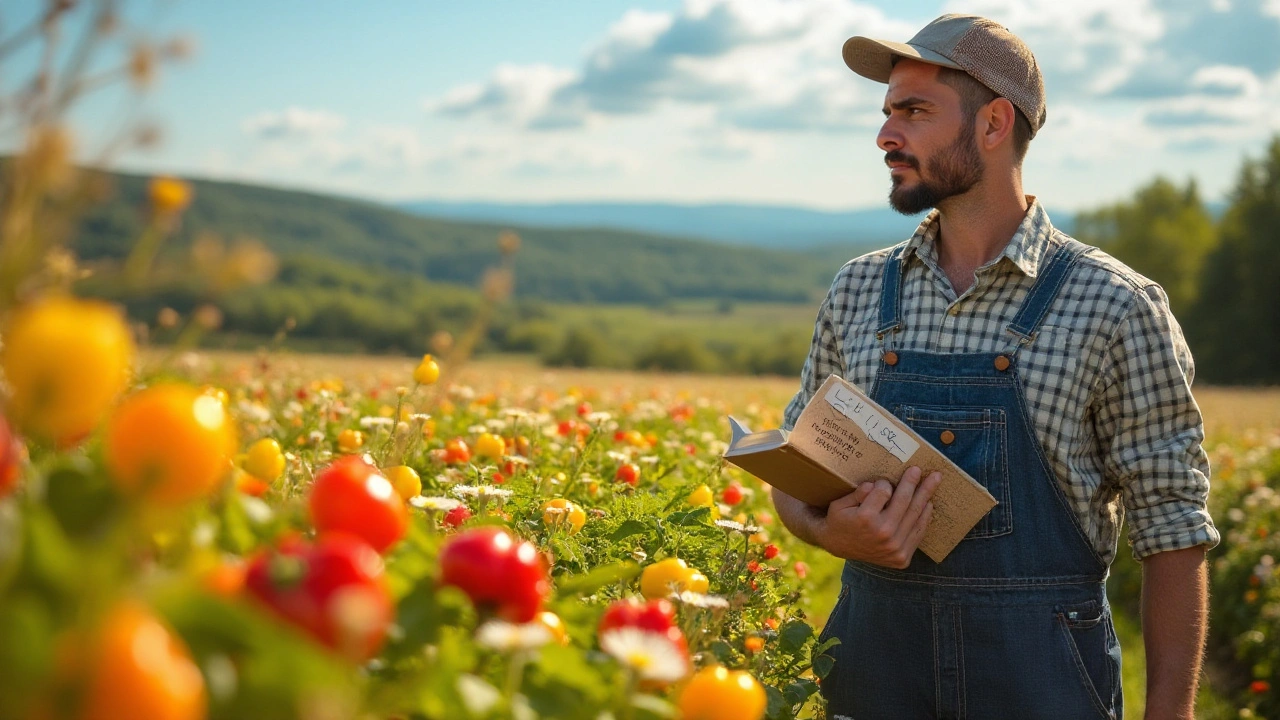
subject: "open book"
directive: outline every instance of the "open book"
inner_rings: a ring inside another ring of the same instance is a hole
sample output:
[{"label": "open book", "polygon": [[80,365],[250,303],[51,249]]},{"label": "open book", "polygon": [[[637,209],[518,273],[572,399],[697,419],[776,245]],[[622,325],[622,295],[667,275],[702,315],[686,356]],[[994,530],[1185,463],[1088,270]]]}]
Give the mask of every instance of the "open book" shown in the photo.
[{"label": "open book", "polygon": [[781,491],[814,506],[825,508],[833,500],[851,492],[862,482],[884,478],[895,484],[909,466],[919,466],[925,478],[934,471],[942,472],[942,480],[933,497],[934,512],[919,549],[939,563],[997,503],[986,489],[902,421],[874,402],[856,386],[833,374],[810,400],[799,417],[792,432],[776,429],[753,433],[731,416],[732,440],[723,458]]}]

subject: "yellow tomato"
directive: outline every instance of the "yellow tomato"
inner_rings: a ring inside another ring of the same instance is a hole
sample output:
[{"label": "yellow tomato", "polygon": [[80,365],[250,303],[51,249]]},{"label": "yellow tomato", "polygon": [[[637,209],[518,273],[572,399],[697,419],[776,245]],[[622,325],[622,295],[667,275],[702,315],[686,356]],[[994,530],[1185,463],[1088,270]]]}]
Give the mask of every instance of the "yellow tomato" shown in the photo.
[{"label": "yellow tomato", "polygon": [[482,433],[476,441],[474,448],[474,452],[477,457],[487,458],[491,460],[498,460],[502,458],[505,452],[505,444],[503,440],[500,436],[490,433]]},{"label": "yellow tomato", "polygon": [[695,569],[689,567],[684,560],[677,558],[668,558],[646,566],[641,575],[641,591],[645,598],[650,599],[665,598],[673,592],[681,592],[687,590],[706,594],[709,587],[708,579]]},{"label": "yellow tomato", "polygon": [[163,504],[179,504],[207,494],[227,472],[236,446],[235,432],[230,419],[219,401],[186,385],[160,384],[143,390],[125,399],[109,420],[106,428],[105,459],[114,482],[124,492]]},{"label": "yellow tomato", "polygon": [[403,465],[389,467],[383,473],[384,477],[389,480],[397,493],[403,500],[407,501],[411,498],[421,494],[422,486],[420,476],[413,468]]},{"label": "yellow tomato", "polygon": [[686,589],[694,593],[705,594],[709,592],[709,581],[707,577],[699,571],[692,569],[686,580]]},{"label": "yellow tomato", "polygon": [[358,450],[363,446],[365,438],[363,433],[357,430],[349,429],[345,429],[339,434],[338,441],[338,446],[341,452],[346,453],[353,453]]},{"label": "yellow tomato", "polygon": [[418,383],[426,385],[434,384],[438,380],[440,373],[440,368],[432,355],[426,353],[420,363],[415,369],[413,373],[413,379]]},{"label": "yellow tomato", "polygon": [[115,306],[96,301],[84,301],[69,297],[52,297],[22,307],[15,311],[3,336],[3,346],[0,350],[0,366],[11,391],[6,413],[24,434],[64,446],[80,441],[94,429],[127,386],[135,352],[135,346],[122,314]]},{"label": "yellow tomato", "polygon": [[688,503],[696,507],[703,506],[713,506],[715,502],[713,493],[707,485],[703,484],[694,490],[687,498]]},{"label": "yellow tomato", "polygon": [[586,515],[582,508],[576,504],[563,498],[557,498],[545,502],[542,506],[544,524],[550,527],[558,526],[563,523],[569,528],[569,533],[574,534],[581,530],[586,520]]},{"label": "yellow tomato", "polygon": [[126,603],[112,610],[93,646],[88,664],[89,678],[83,702],[82,720],[118,720],[122,718],[152,718],[158,720],[200,720],[207,715],[207,702],[203,677],[181,640],[142,606]]},{"label": "yellow tomato", "polygon": [[760,683],[746,671],[731,671],[721,666],[714,666],[702,669],[692,677],[681,692],[678,703],[683,720],[759,720],[764,717],[767,705],[766,693]]},{"label": "yellow tomato", "polygon": [[551,634],[553,641],[565,647],[571,642],[564,624],[560,617],[551,611],[542,611],[537,616],[534,621],[547,629]]},{"label": "yellow tomato", "polygon": [[278,442],[271,438],[262,438],[252,444],[247,451],[242,467],[246,473],[258,479],[268,483],[280,477],[285,467],[285,458]]}]

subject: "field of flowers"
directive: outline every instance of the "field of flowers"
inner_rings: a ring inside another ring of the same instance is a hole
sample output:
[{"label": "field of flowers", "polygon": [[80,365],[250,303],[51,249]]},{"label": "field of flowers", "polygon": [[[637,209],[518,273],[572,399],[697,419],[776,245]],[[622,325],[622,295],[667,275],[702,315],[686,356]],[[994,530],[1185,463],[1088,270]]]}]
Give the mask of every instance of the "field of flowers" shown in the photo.
[{"label": "field of flowers", "polygon": [[[445,377],[434,359],[315,365],[281,356],[137,358],[117,315],[101,305],[63,298],[20,309],[11,320],[0,359],[11,389],[0,449],[0,717],[148,718],[759,718],[822,717],[816,684],[831,662],[817,638],[839,565],[791,538],[773,517],[765,486],[719,462],[730,411],[756,427],[775,426],[792,381],[551,373],[482,363]],[[1213,554],[1212,680],[1225,717],[1277,717],[1276,672],[1280,665],[1280,587],[1274,571],[1280,510],[1280,435],[1248,429],[1213,444],[1215,513],[1226,540]],[[1120,607],[1136,593],[1137,571],[1121,564],[1112,583]],[[140,368],[129,383],[121,369]]]},{"label": "field of flowers", "polygon": [[[724,401],[671,391],[613,396],[591,388],[553,390],[533,385],[483,392],[456,382],[443,386],[434,359],[369,384],[279,371],[266,356],[220,377],[174,364],[124,380],[135,363],[128,331],[110,307],[56,297],[21,308],[11,317],[1,358],[10,389],[0,475],[6,496],[0,508],[0,717],[408,717],[717,718],[794,717],[810,704],[830,659],[823,654],[804,594],[808,552],[781,533],[761,485],[721,465]],[[777,423],[777,405],[740,407],[745,420],[761,426]]]}]

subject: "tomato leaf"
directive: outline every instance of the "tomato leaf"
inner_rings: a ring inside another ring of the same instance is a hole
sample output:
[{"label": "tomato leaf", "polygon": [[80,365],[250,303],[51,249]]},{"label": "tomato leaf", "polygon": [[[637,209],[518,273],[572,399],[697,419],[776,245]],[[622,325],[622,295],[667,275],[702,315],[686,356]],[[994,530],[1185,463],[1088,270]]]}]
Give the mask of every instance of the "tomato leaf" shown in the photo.
[{"label": "tomato leaf", "polygon": [[631,580],[640,574],[641,568],[637,563],[624,561],[600,566],[583,575],[575,576],[560,581],[557,593],[561,598],[570,595],[589,595],[606,586],[615,582],[623,582]]},{"label": "tomato leaf", "polygon": [[672,513],[667,519],[667,523],[675,525],[688,527],[701,526],[706,526],[711,514],[711,509],[704,506],[685,511],[679,511]]},{"label": "tomato leaf", "polygon": [[802,620],[794,619],[785,624],[779,631],[779,646],[782,652],[790,654],[798,651],[813,635],[813,628]]},{"label": "tomato leaf", "polygon": [[825,679],[833,668],[836,660],[830,655],[822,654],[814,657],[812,661],[812,669],[814,676],[820,679]]},{"label": "tomato leaf", "polygon": [[650,529],[649,525],[641,521],[632,519],[628,519],[621,524],[610,536],[610,540],[616,542],[631,536],[648,532]]},{"label": "tomato leaf", "polygon": [[764,684],[767,700],[766,715],[769,720],[788,720],[793,717],[792,706],[788,704],[784,695],[781,691],[769,684]]}]

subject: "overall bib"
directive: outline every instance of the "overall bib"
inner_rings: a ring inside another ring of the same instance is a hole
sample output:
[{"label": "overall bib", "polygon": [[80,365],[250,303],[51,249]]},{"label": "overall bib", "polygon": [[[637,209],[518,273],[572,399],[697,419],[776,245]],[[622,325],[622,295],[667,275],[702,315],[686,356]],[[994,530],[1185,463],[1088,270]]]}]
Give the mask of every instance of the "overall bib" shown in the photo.
[{"label": "overall bib", "polygon": [[907,570],[894,570],[855,561],[846,562],[839,599],[821,637],[837,637],[842,643],[828,651],[837,661],[821,685],[832,719],[909,720],[917,718],[1049,720],[1121,717],[1120,654],[1104,589],[1107,568],[1090,546],[1033,431],[1017,371],[1017,350],[1032,342],[1062,284],[1087,246],[1068,240],[1040,274],[1008,328],[1012,339],[1006,352],[991,354],[940,354],[893,349],[893,337],[902,324],[899,308],[903,268],[901,246],[891,255],[885,267],[878,334],[885,349],[870,396],[900,418],[987,488],[999,503],[940,564],[917,552]]}]

